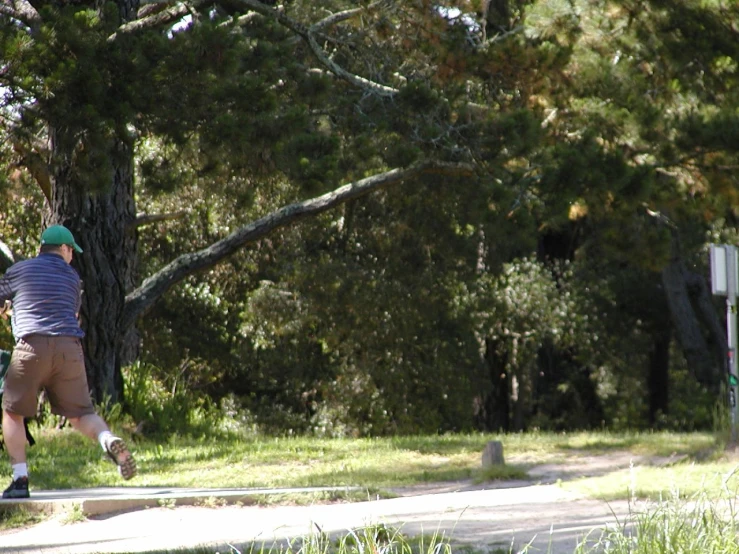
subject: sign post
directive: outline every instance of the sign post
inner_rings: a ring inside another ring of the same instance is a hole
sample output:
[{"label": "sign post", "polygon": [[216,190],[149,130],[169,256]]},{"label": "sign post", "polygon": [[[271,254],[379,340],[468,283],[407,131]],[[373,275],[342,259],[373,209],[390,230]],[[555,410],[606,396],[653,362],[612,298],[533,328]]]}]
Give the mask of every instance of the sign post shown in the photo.
[{"label": "sign post", "polygon": [[736,445],[737,433],[737,421],[739,414],[737,404],[737,390],[739,386],[739,377],[737,365],[737,296],[739,292],[739,259],[736,246],[726,245],[711,245],[710,253],[712,294],[726,297],[726,321],[728,350],[727,355],[727,363],[729,403],[731,422],[731,443]]}]

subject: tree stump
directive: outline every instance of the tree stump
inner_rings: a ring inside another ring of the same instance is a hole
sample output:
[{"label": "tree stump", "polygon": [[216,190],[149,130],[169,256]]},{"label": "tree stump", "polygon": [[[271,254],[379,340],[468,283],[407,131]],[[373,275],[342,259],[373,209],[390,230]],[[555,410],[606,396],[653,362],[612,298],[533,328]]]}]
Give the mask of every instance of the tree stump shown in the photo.
[{"label": "tree stump", "polygon": [[491,441],[487,443],[482,455],[482,467],[485,468],[498,465],[504,465],[503,444],[499,441]]}]

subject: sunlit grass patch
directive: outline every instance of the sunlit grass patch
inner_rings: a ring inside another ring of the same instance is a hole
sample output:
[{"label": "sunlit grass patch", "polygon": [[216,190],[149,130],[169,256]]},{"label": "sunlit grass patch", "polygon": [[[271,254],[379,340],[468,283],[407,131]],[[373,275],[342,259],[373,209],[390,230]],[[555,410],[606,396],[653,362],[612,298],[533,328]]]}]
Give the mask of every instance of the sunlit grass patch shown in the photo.
[{"label": "sunlit grass patch", "polygon": [[[126,436],[138,462],[141,474],[129,483],[121,481],[114,466],[104,456],[99,446],[69,429],[45,429],[36,434],[39,443],[29,450],[32,492],[39,490],[109,486],[134,486],[199,487],[205,482],[217,488],[283,489],[302,487],[338,487],[334,490],[292,494],[280,492],[250,495],[249,504],[294,504],[370,500],[392,496],[392,488],[424,483],[469,479],[476,483],[527,479],[526,469],[546,462],[575,463],[583,456],[656,457],[678,460],[662,467],[638,466],[597,477],[561,482],[559,486],[597,499],[649,499],[656,501],[668,497],[684,501],[701,492],[716,502],[726,502],[728,491],[739,488],[737,465],[726,456],[718,440],[709,434],[637,433],[527,433],[504,435],[477,434],[359,439],[329,439],[302,437],[247,437],[232,435],[199,437],[174,435],[161,442]],[[403,541],[371,543],[383,547],[375,554],[451,554],[451,542],[437,541],[432,552],[427,542],[421,549],[416,540],[403,537]],[[296,554],[361,554],[355,544],[326,543],[326,551],[315,550],[323,543],[310,543],[311,539],[297,548],[313,548]],[[480,460],[487,443],[494,440],[502,442],[506,464],[483,469]],[[35,522],[38,515],[20,517],[21,525]],[[220,506],[219,499],[203,499],[203,505]],[[498,550],[485,549],[484,554],[510,552],[509,546]],[[9,476],[9,467],[0,465],[0,473]],[[475,554],[461,546],[456,552]],[[286,550],[275,550],[271,554],[289,554]],[[257,551],[265,545],[246,547]]]},{"label": "sunlit grass patch", "polygon": [[[712,457],[698,454],[718,450],[710,434],[636,433],[524,433],[496,435],[482,433],[354,439],[331,439],[304,437],[245,437],[236,434],[198,437],[174,435],[160,442],[136,437],[125,437],[137,459],[140,474],[130,482],[121,481],[116,470],[96,443],[66,428],[34,430],[38,443],[28,450],[32,490],[41,490],[108,486],[125,487],[157,486],[194,487],[206,482],[215,487],[243,488],[336,487],[361,487],[379,490],[431,482],[468,480],[479,482],[525,478],[526,469],[544,463],[563,463],[582,454],[606,455],[613,450],[630,451],[642,455],[669,455],[675,452],[711,471],[726,472],[725,461],[712,461]],[[608,477],[592,479],[578,484],[599,498],[626,498],[627,478],[617,472]],[[482,470],[481,457],[487,443],[494,440],[503,443],[506,464],[493,470]],[[657,483],[666,483],[663,469],[656,469],[638,489],[647,491]],[[0,478],[10,475],[10,467],[0,463]]]},{"label": "sunlit grass patch", "polygon": [[[437,453],[430,446],[435,440],[426,438],[427,447],[424,452],[414,449],[400,449],[394,439],[352,439],[266,438],[262,440],[230,440],[218,445],[189,438],[175,437],[165,444],[155,446],[138,444],[137,458],[141,471],[140,483],[154,486],[169,476],[177,481],[167,481],[167,486],[193,486],[202,481],[203,472],[207,472],[210,480],[217,482],[228,479],[230,486],[251,487],[354,486],[370,485],[380,487],[404,485],[422,482],[467,479],[473,477],[479,468],[481,453],[486,441],[478,439],[478,450],[465,448],[455,453],[447,447],[442,448],[444,454]],[[176,476],[171,473],[172,467],[177,467]]]},{"label": "sunlit grass patch", "polygon": [[736,494],[734,489],[731,500],[719,501],[700,493],[684,499],[681,493],[665,499],[633,507],[633,512],[628,521],[616,522],[611,526],[582,540],[574,554],[593,554],[606,552],[610,554],[643,554],[666,553],[694,554],[717,553],[737,553],[738,549],[739,530],[735,500]]},{"label": "sunlit grass patch", "polygon": [[618,471],[601,477],[596,477],[562,484],[563,488],[574,491],[592,498],[608,500],[635,498],[642,500],[658,500],[667,496],[678,496],[682,498],[689,498],[701,493],[706,494],[717,500],[721,500],[739,489],[739,473],[735,462],[724,461],[699,464],[693,463],[681,463],[666,468],[654,467],[635,467]]},{"label": "sunlit grass patch", "polygon": [[548,445],[544,449],[551,451],[582,451],[594,453],[601,453],[617,450],[627,450],[635,454],[659,456],[668,456],[676,452],[681,452],[693,456],[699,455],[706,451],[714,448],[716,444],[716,435],[709,433],[631,432],[612,433],[608,432],[578,432],[558,434],[543,434],[540,439]]},{"label": "sunlit grass patch", "polygon": [[[218,547],[201,547],[172,550],[155,550],[146,552],[142,554],[322,554],[360,554],[364,553],[381,554],[452,554],[454,550],[450,538],[441,533],[424,534],[413,537],[405,536],[400,529],[380,524],[350,530],[339,535],[324,533],[317,527],[316,532],[299,538],[268,543],[259,542],[237,545],[230,544]],[[495,550],[487,554],[508,553],[508,550]],[[472,554],[469,549],[460,549],[460,552]]]},{"label": "sunlit grass patch", "polygon": [[82,505],[78,503],[75,503],[64,512],[59,520],[64,524],[72,524],[81,522],[86,520],[87,518],[84,512]]}]

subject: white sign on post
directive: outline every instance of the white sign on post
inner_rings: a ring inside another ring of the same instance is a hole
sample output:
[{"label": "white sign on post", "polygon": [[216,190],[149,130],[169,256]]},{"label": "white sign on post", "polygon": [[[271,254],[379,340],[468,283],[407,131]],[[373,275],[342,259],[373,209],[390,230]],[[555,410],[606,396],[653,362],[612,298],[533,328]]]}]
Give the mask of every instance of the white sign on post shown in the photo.
[{"label": "white sign on post", "polygon": [[729,386],[729,400],[731,420],[731,437],[732,443],[736,444],[737,434],[736,426],[739,419],[739,407],[737,403],[737,389],[739,385],[739,379],[736,356],[737,348],[737,316],[736,303],[739,292],[739,259],[736,246],[726,245],[711,245],[710,253],[712,294],[726,297],[726,320],[728,349],[727,356],[727,363]]},{"label": "white sign on post", "polygon": [[724,245],[711,245],[710,250],[711,278],[712,295],[728,296],[728,282],[726,252]]}]

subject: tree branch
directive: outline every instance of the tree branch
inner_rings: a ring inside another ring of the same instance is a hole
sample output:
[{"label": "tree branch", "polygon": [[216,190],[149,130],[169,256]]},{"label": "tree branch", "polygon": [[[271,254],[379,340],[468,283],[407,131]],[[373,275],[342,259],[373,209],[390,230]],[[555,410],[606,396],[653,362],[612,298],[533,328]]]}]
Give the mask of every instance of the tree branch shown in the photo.
[{"label": "tree branch", "polygon": [[335,13],[312,25],[310,29],[314,31],[327,27],[352,18],[361,13],[376,6],[379,3],[375,3],[365,8],[354,8]]},{"label": "tree branch", "polygon": [[18,20],[32,28],[38,27],[43,22],[37,10],[26,0],[3,0],[0,4],[0,14],[8,15],[10,17]]},{"label": "tree branch", "polygon": [[13,146],[14,150],[20,157],[19,165],[26,167],[35,180],[47,200],[51,200],[51,171],[48,164],[44,158],[45,152],[40,148],[37,150],[26,147],[18,141],[13,141]]},{"label": "tree branch", "polygon": [[145,4],[142,2],[140,7],[137,12],[137,18],[142,19],[150,16],[160,12],[168,8],[170,2],[152,3]]},{"label": "tree branch", "polygon": [[130,293],[126,298],[121,324],[123,329],[133,325],[135,319],[149,309],[160,296],[187,276],[195,272],[212,267],[244,246],[265,236],[278,228],[286,226],[306,217],[321,213],[350,200],[367,194],[373,191],[417,177],[424,173],[437,172],[449,175],[468,175],[473,173],[473,167],[467,164],[456,164],[428,161],[414,164],[406,168],[398,168],[345,185],[321,196],[285,206],[237,230],[228,236],[201,250],[180,256],[152,276],[146,279],[138,289]]},{"label": "tree branch", "polygon": [[0,15],[6,15],[9,17],[13,18],[20,19],[18,13],[13,9],[7,5],[4,2],[0,4]]},{"label": "tree branch", "polygon": [[[398,93],[397,89],[370,80],[348,72],[330,59],[316,41],[313,30],[287,16],[281,11],[268,6],[257,0],[240,0],[255,11],[263,15],[274,19],[303,38],[308,44],[315,57],[328,69],[337,76],[356,86],[366,89],[382,96],[392,96]],[[330,16],[322,21],[332,20]],[[336,17],[346,17],[341,13]],[[318,22],[319,27],[324,22]]]},{"label": "tree branch", "polygon": [[131,21],[120,26],[115,33],[111,34],[106,41],[111,42],[115,41],[118,35],[136,32],[142,29],[147,29],[157,27],[174,22],[190,13],[190,9],[185,4],[179,3],[174,6],[157,12],[144,18]]},{"label": "tree branch", "polygon": [[[240,26],[244,26],[260,15],[255,12],[250,12],[237,18],[233,23]],[[221,25],[229,24],[233,21],[227,21]]]},{"label": "tree branch", "polygon": [[136,228],[158,222],[179,219],[187,215],[187,211],[181,210],[183,211],[161,214],[138,214],[136,218],[129,225],[129,227]]}]

